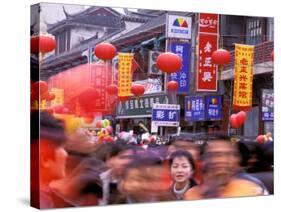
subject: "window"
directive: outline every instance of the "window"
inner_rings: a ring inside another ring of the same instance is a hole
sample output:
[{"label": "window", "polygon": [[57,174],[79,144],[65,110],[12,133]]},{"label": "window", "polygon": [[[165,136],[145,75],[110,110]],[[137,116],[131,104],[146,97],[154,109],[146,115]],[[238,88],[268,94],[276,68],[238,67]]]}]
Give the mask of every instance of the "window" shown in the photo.
[{"label": "window", "polygon": [[265,40],[265,23],[264,25],[265,20],[261,18],[250,18],[247,20],[246,31],[246,43],[251,45],[255,45],[264,41]]}]

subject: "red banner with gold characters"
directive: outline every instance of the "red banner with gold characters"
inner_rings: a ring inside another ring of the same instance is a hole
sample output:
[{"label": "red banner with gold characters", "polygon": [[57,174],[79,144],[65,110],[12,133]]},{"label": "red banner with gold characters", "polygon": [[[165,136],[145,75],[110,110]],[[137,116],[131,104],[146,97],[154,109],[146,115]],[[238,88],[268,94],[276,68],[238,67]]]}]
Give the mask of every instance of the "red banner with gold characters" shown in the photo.
[{"label": "red banner with gold characters", "polygon": [[254,46],[238,44],[235,44],[235,54],[234,77],[234,81],[233,104],[233,109],[236,110],[250,110],[252,107],[252,92],[253,76],[254,50]]},{"label": "red banner with gold characters", "polygon": [[197,77],[197,91],[217,92],[217,82],[218,78],[217,73],[217,68],[216,64],[213,64],[211,56],[214,51],[217,50],[218,46],[219,21],[219,14],[215,14],[199,13],[199,23],[198,30],[199,28],[198,39],[198,54]]},{"label": "red banner with gold characters", "polygon": [[123,96],[121,97],[127,96],[131,96],[131,88],[132,74],[131,70],[133,57],[135,55],[132,53],[119,53],[118,56],[118,61],[119,59],[118,66],[118,96]]}]

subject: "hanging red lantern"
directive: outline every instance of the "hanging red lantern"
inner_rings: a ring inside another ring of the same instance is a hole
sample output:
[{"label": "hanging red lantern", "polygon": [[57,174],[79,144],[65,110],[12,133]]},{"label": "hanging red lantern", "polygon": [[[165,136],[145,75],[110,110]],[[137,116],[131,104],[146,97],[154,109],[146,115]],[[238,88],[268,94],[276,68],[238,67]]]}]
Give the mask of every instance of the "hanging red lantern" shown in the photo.
[{"label": "hanging red lantern", "polygon": [[135,95],[137,97],[138,97],[144,94],[145,90],[145,89],[144,85],[137,84],[133,84],[131,88],[131,93]]},{"label": "hanging red lantern", "polygon": [[55,94],[53,93],[49,93],[48,91],[48,94],[46,98],[47,101],[51,101],[55,99]]},{"label": "hanging red lantern", "polygon": [[91,87],[89,87],[78,96],[78,100],[82,108],[88,112],[92,111],[94,110],[96,105],[96,101],[99,95],[98,94],[97,90]]},{"label": "hanging red lantern", "polygon": [[261,144],[263,144],[265,141],[265,136],[263,135],[259,135],[258,137],[257,135],[256,141]]},{"label": "hanging red lantern", "polygon": [[94,49],[94,53],[99,59],[108,60],[114,59],[113,58],[116,54],[116,47],[113,45],[109,43],[99,43],[101,44],[96,45]]},{"label": "hanging red lantern", "polygon": [[42,95],[48,91],[48,86],[47,82],[43,81],[38,81],[34,83],[33,83],[32,87],[31,90],[32,88],[32,93],[36,95],[36,94],[40,93],[40,95]]},{"label": "hanging red lantern", "polygon": [[176,72],[180,70],[182,65],[182,61],[181,57],[176,54],[169,52],[164,52],[166,53],[161,53],[157,58],[156,62],[158,69],[159,69],[164,72],[168,73],[172,73]]},{"label": "hanging red lantern", "polygon": [[40,52],[44,54],[53,51],[56,47],[56,42],[53,35],[48,34],[43,34],[39,35],[36,35],[31,37],[30,43],[31,53],[36,54],[37,54]]},{"label": "hanging red lantern", "polygon": [[237,118],[237,114],[232,114],[230,118],[230,123],[232,128],[238,128],[239,126],[239,124]]},{"label": "hanging red lantern", "polygon": [[245,120],[246,120],[247,116],[246,112],[242,111],[241,110],[238,114],[237,112],[237,120],[240,127],[242,124],[244,124]]},{"label": "hanging red lantern", "polygon": [[230,61],[230,52],[224,49],[218,49],[212,53],[212,61],[214,64],[221,65],[225,65],[229,63]]},{"label": "hanging red lantern", "polygon": [[271,60],[274,61],[274,51],[272,51],[271,54]]},{"label": "hanging red lantern", "polygon": [[167,89],[170,91],[174,91],[178,90],[178,82],[174,81],[169,81],[167,84]]},{"label": "hanging red lantern", "polygon": [[116,85],[112,84],[107,87],[107,92],[111,95],[117,95],[118,91],[118,87]]},{"label": "hanging red lantern", "polygon": [[118,96],[118,100],[121,102],[124,102],[130,99],[132,97],[128,96]]}]

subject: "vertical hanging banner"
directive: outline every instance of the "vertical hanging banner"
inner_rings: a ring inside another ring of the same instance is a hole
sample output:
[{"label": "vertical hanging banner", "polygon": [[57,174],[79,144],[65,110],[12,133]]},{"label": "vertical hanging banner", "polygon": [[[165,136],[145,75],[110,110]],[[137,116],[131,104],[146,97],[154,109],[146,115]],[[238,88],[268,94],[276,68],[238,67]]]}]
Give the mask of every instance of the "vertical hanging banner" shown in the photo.
[{"label": "vertical hanging banner", "polygon": [[190,67],[190,43],[186,43],[172,42],[170,47],[171,51],[172,52],[178,55],[182,58],[182,68],[178,72],[170,74],[169,76],[169,80],[173,80],[178,82],[178,89],[177,93],[179,94],[183,94],[188,92],[189,73]]},{"label": "vertical hanging banner", "polygon": [[206,119],[209,120],[221,120],[222,118],[222,96],[217,96],[214,95],[210,96],[206,96]]},{"label": "vertical hanging banner", "polygon": [[233,109],[236,110],[250,110],[252,107],[252,94],[253,74],[254,46],[247,45],[235,44],[235,54],[234,77],[234,81],[233,104]]},{"label": "vertical hanging banner", "polygon": [[219,20],[219,16],[218,14],[200,13],[199,16],[199,33],[205,33],[218,34]]},{"label": "vertical hanging banner", "polygon": [[118,66],[118,96],[131,96],[131,88],[132,74],[131,69],[132,65],[133,53],[119,53],[118,56],[118,61],[119,59]]},{"label": "vertical hanging banner", "polygon": [[217,68],[216,64],[212,64],[211,54],[212,56],[213,51],[217,50],[218,46],[218,38],[219,20],[219,16],[216,14],[209,14],[199,13],[199,23],[198,30],[199,28],[198,43],[199,43],[198,48],[198,53],[197,76],[197,91],[201,91],[216,92],[217,90]]},{"label": "vertical hanging banner", "polygon": [[111,71],[111,67],[107,66],[107,64],[91,64],[90,67],[90,72],[91,70],[90,77],[90,86],[94,87],[97,91],[99,94],[99,99],[98,97],[95,103],[95,110],[98,111],[103,111],[107,109],[106,106],[106,101],[107,95],[106,88],[109,83],[109,74]]}]

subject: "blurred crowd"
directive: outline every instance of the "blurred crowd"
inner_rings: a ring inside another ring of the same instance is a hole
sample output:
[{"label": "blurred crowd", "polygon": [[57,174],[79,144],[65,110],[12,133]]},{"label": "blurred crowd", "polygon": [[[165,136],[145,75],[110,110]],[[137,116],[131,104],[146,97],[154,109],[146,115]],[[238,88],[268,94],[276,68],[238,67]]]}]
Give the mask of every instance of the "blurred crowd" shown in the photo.
[{"label": "blurred crowd", "polygon": [[[265,195],[273,194],[273,139],[263,144],[252,141],[243,141],[235,142],[225,135],[218,135],[210,137],[206,142],[197,142],[196,138],[192,139],[182,136],[178,136],[163,144],[157,135],[153,136],[145,134],[140,137],[139,141],[133,137],[132,132],[123,133],[108,141],[94,141],[87,135],[78,131],[71,134],[65,134],[64,123],[46,112],[31,113],[31,121],[38,122],[40,115],[40,131],[32,130],[31,135],[31,156],[40,160],[32,160],[30,165],[34,168],[31,177],[31,200],[41,208],[53,208],[100,205],[157,202],[161,201],[188,200]],[[33,173],[36,168],[41,172]]]}]

